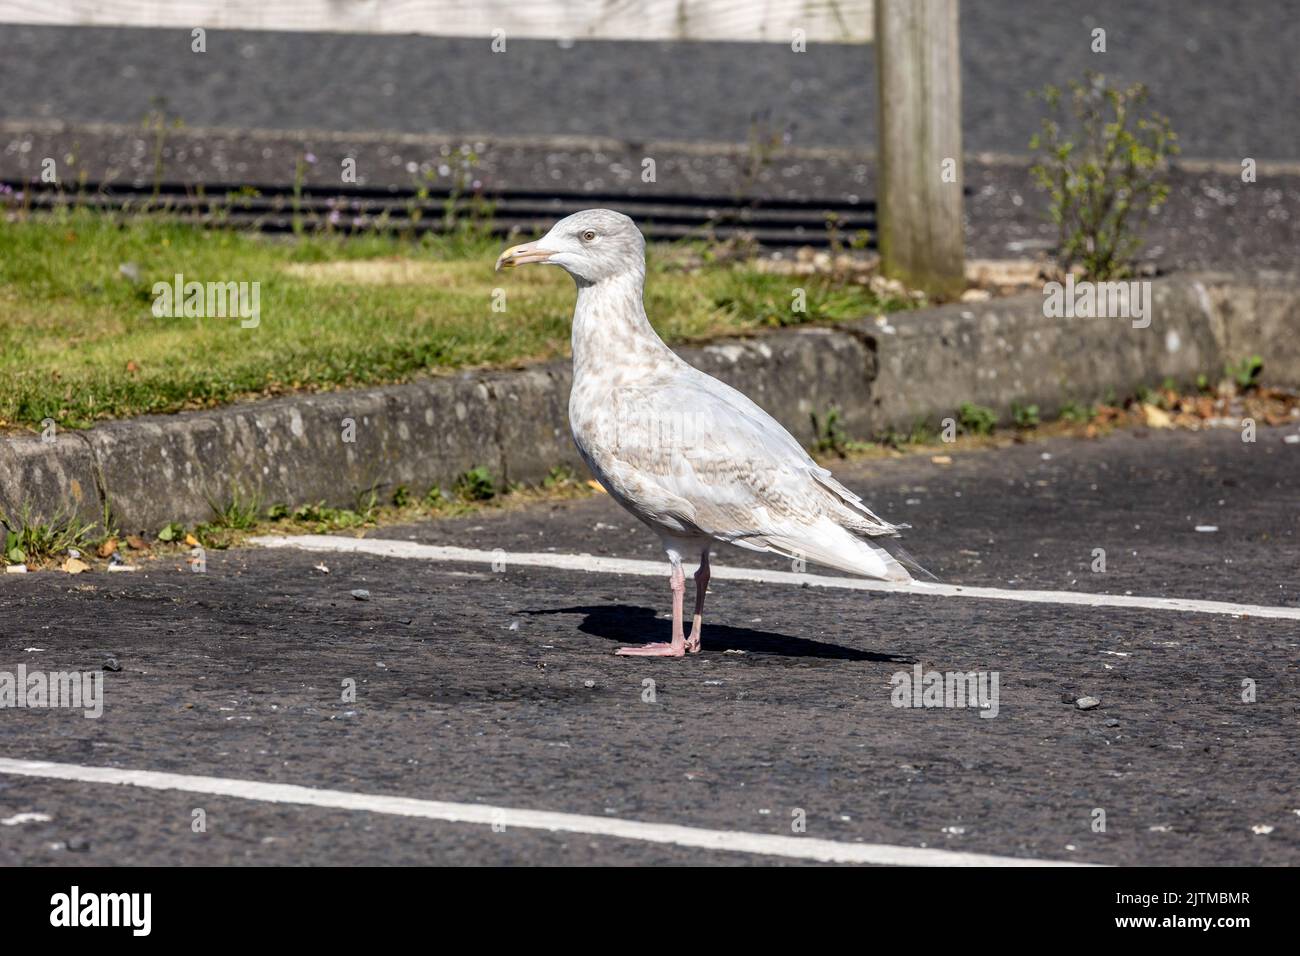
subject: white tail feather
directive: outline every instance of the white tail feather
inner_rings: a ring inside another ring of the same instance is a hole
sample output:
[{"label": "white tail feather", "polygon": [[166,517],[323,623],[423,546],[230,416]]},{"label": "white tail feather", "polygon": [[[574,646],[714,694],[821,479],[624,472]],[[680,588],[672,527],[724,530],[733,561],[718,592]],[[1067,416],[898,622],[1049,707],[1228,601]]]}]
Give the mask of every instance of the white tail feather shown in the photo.
[{"label": "white tail feather", "polygon": [[827,518],[822,518],[811,528],[801,529],[794,535],[768,534],[764,536],[772,550],[792,558],[802,558],[811,562],[851,573],[887,581],[908,582],[914,580],[905,568],[888,552],[854,535]]}]

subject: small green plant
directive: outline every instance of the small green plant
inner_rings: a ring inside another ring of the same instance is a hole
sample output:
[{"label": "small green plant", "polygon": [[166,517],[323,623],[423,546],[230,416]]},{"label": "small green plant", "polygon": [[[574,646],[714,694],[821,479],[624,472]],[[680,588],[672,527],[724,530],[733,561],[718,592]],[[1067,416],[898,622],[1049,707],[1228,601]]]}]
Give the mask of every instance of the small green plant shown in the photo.
[{"label": "small green plant", "polygon": [[313,525],[320,531],[340,530],[354,528],[375,522],[379,515],[376,492],[371,491],[358,496],[357,508],[353,509],[329,507],[322,501],[292,507],[279,503],[267,510],[267,520],[276,521],[288,520],[302,524]]},{"label": "small green plant", "polygon": [[820,419],[816,412],[810,413],[815,437],[814,450],[819,453],[833,453],[841,457],[845,456],[847,452],[848,439],[842,428],[839,410],[833,406],[828,408],[824,417]]},{"label": "small green plant", "polygon": [[827,211],[823,213],[824,225],[831,254],[837,256],[843,252],[844,246],[841,230],[841,217],[836,211]]},{"label": "small green plant", "polygon": [[447,503],[447,497],[440,486],[434,485],[428,490],[423,499],[423,504],[427,507],[436,509]]},{"label": "small green plant", "polygon": [[391,501],[394,507],[399,508],[406,508],[412,503],[413,497],[409,487],[404,483],[399,483],[394,490]]},{"label": "small green plant", "polygon": [[1022,404],[1018,402],[1012,402],[1011,411],[1013,421],[1017,428],[1026,429],[1033,428],[1040,424],[1039,407],[1035,404]]},{"label": "small green plant", "polygon": [[914,421],[910,431],[907,435],[907,442],[914,444],[930,444],[939,439],[940,433],[923,418]]},{"label": "small green plant", "polygon": [[763,109],[750,114],[745,157],[740,178],[735,188],[735,196],[738,200],[748,196],[782,149],[790,145],[793,140],[794,127],[778,128],[772,124],[770,109]]},{"label": "small green plant", "polygon": [[964,432],[971,435],[987,435],[992,433],[997,423],[997,414],[990,408],[969,402],[963,402],[958,411],[958,423]]},{"label": "small green plant", "polygon": [[184,128],[184,122],[178,117],[168,117],[166,97],[155,97],[152,101],[152,108],[142,122],[142,128],[153,136],[153,191],[147,206],[157,203],[160,197],[165,174],[166,141],[169,130],[179,130]]},{"label": "small green plant", "polygon": [[246,530],[257,524],[261,513],[261,504],[257,496],[246,497],[232,484],[229,500],[223,505],[219,504],[211,498],[207,499],[215,517],[206,526],[213,529]]},{"label": "small green plant", "polygon": [[[443,203],[443,231],[452,237],[471,242],[478,241],[492,233],[496,204],[484,197],[482,181],[479,177],[480,155],[467,144],[461,146],[458,152],[449,158],[450,183],[447,196]],[[417,224],[412,222],[411,229]]]},{"label": "small green plant", "polygon": [[94,525],[81,523],[73,517],[58,513],[47,522],[36,521],[27,507],[16,517],[0,513],[0,528],[3,532],[4,549],[3,556],[5,562],[13,564],[35,563],[51,559],[66,552],[70,548],[87,547],[90,541],[90,533]]},{"label": "small green plant", "polygon": [[352,512],[359,519],[359,523],[371,523],[377,519],[379,508],[379,497],[377,491],[372,488],[357,493],[354,508]]},{"label": "small green plant", "polygon": [[564,464],[551,468],[547,476],[543,479],[542,486],[547,489],[567,486],[574,483],[576,479],[573,470]]},{"label": "small green plant", "polygon": [[1235,382],[1240,390],[1244,391],[1257,387],[1258,379],[1263,367],[1263,359],[1257,355],[1253,355],[1235,364],[1230,363],[1225,366],[1225,374]]},{"label": "small green plant", "polygon": [[186,528],[184,524],[177,522],[171,522],[166,525],[156,534],[157,540],[167,543],[183,540],[186,534]]},{"label": "small green plant", "polygon": [[337,509],[329,508],[322,502],[309,503],[299,506],[292,511],[290,515],[295,521],[310,522],[329,522],[337,513]]},{"label": "small green plant", "polygon": [[827,410],[824,418],[819,418],[815,412],[810,415],[815,437],[812,449],[814,453],[823,454],[831,453],[843,458],[852,453],[865,451],[870,447],[869,443],[849,438],[843,428],[841,421],[841,414],[838,408],[831,406]]},{"label": "small green plant", "polygon": [[908,434],[895,428],[890,425],[880,437],[880,443],[886,447],[901,450],[904,446],[908,444],[909,438]]},{"label": "small green plant", "polygon": [[303,190],[308,166],[316,162],[316,157],[310,153],[303,153],[298,156],[295,162],[295,168],[292,186],[291,215],[292,230],[296,236],[301,237],[304,233],[305,227],[302,209]]},{"label": "small green plant", "polygon": [[880,443],[896,450],[900,450],[908,445],[922,445],[932,443],[937,439],[938,433],[923,419],[916,419],[909,430],[899,430],[890,425],[879,439]]},{"label": "small green plant", "polygon": [[1068,112],[1064,91],[1050,84],[1035,96],[1043,100],[1050,112],[1030,142],[1031,149],[1042,151],[1038,162],[1029,169],[1036,183],[1050,195],[1050,218],[1059,226],[1059,262],[1064,270],[1081,263],[1086,278],[1102,281],[1131,274],[1131,262],[1141,244],[1141,226],[1167,200],[1169,190],[1164,175],[1170,157],[1180,152],[1168,118],[1153,112],[1146,116],[1147,89],[1140,84],[1121,89],[1109,85],[1104,75],[1088,72],[1083,82],[1071,81]]},{"label": "small green plant", "polygon": [[1198,390],[1203,393],[1209,393],[1213,390],[1208,376],[1203,373],[1197,375],[1196,380],[1196,386]]},{"label": "small green plant", "polygon": [[1059,413],[1059,418],[1064,421],[1075,423],[1085,423],[1091,420],[1095,414],[1095,405],[1082,405],[1072,401],[1064,403]]},{"label": "small green plant", "polygon": [[111,501],[106,497],[102,507],[101,525],[100,529],[102,536],[100,541],[105,541],[110,538],[116,537],[120,534],[113,511]]},{"label": "small green plant", "polygon": [[483,466],[478,466],[460,475],[455,484],[455,492],[463,501],[484,501],[492,499],[497,493],[497,487],[488,469]]},{"label": "small green plant", "polygon": [[872,236],[869,230],[863,229],[856,230],[849,236],[844,233],[843,216],[833,211],[827,211],[824,215],[824,224],[826,231],[829,249],[833,256],[837,256],[843,253],[846,249],[860,252],[869,248]]}]

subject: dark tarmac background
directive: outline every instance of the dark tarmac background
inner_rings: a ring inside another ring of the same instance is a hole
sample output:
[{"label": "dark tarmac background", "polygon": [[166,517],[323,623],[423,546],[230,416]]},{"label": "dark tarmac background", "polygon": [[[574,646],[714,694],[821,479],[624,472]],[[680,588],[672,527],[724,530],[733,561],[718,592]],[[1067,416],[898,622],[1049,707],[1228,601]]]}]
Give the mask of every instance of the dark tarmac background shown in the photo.
[{"label": "dark tarmac background", "polygon": [[[1294,864],[1300,861],[1299,621],[1150,610],[1060,606],[718,581],[711,585],[702,656],[674,661],[615,658],[619,644],[667,638],[668,587],[656,578],[394,559],[354,555],[247,549],[209,553],[207,574],[193,574],[163,560],[131,576],[39,574],[0,577],[0,666],[96,669],[112,654],[123,669],[106,675],[104,717],[87,721],[77,711],[0,711],[0,749],[7,757],[204,775],[788,835],[792,810],[806,810],[810,837],[1117,864]],[[835,470],[887,517],[912,522],[906,546],[947,583],[1185,597],[1299,607],[1296,467],[1300,446],[1283,442],[1296,427],[1263,430],[1251,445],[1237,431],[1124,433],[1093,441],[1055,439],[994,450],[956,450],[946,467],[923,456],[842,464]],[[0,827],[0,863],[101,864],[321,863],[741,863],[786,861],[604,838],[457,824],[0,775],[0,818],[43,812],[52,820]],[[493,549],[660,558],[657,542],[604,495],[372,532],[372,536]],[[899,710],[890,705],[890,677],[919,663],[926,669],[1000,672],[1000,714],[990,720],[971,710]],[[788,569],[783,562],[727,551],[718,562]],[[207,811],[207,833],[190,832],[193,808]],[[356,703],[339,702],[343,679],[357,681]],[[1094,547],[1107,550],[1106,573],[1091,573]],[[1256,681],[1257,702],[1241,702],[1242,679]],[[1106,810],[1107,832],[1091,832],[1094,808]],[[656,681],[656,703],[642,702],[644,678]],[[1073,701],[1094,695],[1101,707],[1081,712]]]},{"label": "dark tarmac background", "polygon": [[[209,127],[535,136],[610,136],[629,141],[747,142],[756,118],[778,131],[792,130],[794,146],[870,147],[876,129],[872,45],[810,44],[807,53],[795,54],[785,44],[582,41],[565,46],[549,40],[509,39],[505,54],[492,53],[489,38],[209,31],[207,55],[191,55],[189,31],[0,25],[0,119],[138,124],[159,98],[190,127]],[[1094,70],[1151,88],[1154,108],[1169,114],[1187,155],[1219,159],[1300,160],[1300,93],[1293,56],[1300,47],[1300,20],[1294,0],[1143,0],[979,0],[961,7],[965,151],[1025,152],[1039,114],[1025,100],[1027,92]],[[1092,29],[1106,29],[1106,53],[1091,53]]]}]

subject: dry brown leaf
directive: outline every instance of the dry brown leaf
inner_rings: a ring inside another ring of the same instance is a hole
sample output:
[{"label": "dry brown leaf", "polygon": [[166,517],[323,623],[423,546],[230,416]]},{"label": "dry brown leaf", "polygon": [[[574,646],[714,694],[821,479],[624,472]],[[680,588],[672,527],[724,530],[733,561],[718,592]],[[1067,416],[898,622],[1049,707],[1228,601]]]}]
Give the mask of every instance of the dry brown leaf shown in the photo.
[{"label": "dry brown leaf", "polygon": [[191,533],[187,533],[185,537],[185,543],[192,547],[199,546],[200,542]]},{"label": "dry brown leaf", "polygon": [[1165,429],[1173,427],[1173,421],[1168,413],[1154,405],[1147,403],[1143,403],[1141,407],[1143,411],[1146,423],[1149,427],[1161,429]]},{"label": "dry brown leaf", "polygon": [[111,537],[100,545],[97,551],[98,557],[103,558],[107,558],[117,551],[118,545],[118,541],[116,537]]},{"label": "dry brown leaf", "polygon": [[89,565],[85,562],[77,558],[70,557],[62,563],[61,570],[70,574],[78,574],[89,570]]}]

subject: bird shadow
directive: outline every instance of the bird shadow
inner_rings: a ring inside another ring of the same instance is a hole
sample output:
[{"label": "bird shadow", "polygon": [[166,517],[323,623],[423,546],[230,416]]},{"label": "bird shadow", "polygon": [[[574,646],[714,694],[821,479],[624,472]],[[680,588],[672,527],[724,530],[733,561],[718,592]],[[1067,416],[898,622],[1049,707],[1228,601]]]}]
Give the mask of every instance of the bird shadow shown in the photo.
[{"label": "bird shadow", "polygon": [[[804,658],[856,661],[887,662],[911,664],[914,660],[896,655],[869,652],[839,645],[765,631],[706,622],[703,639],[704,651],[740,650],[745,652]],[[577,629],[581,632],[623,644],[635,645],[655,641],[669,641],[671,637],[671,622],[660,618],[652,608],[628,605],[604,605],[600,606],[580,606],[522,611],[526,615],[585,614]]]}]

